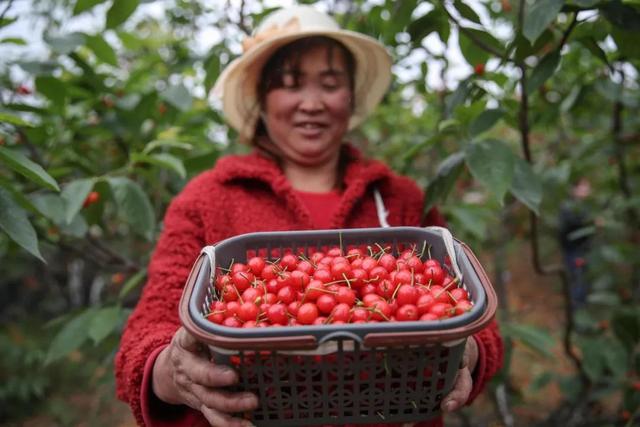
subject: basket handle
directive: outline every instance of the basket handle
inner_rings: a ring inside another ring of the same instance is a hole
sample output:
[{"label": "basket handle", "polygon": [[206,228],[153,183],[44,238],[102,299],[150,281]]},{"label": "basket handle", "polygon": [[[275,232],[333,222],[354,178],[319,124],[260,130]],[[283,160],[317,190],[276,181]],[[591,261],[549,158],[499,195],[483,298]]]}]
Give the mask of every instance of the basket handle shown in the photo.
[{"label": "basket handle", "polygon": [[209,262],[210,266],[209,279],[209,283],[213,285],[215,278],[215,270],[216,272],[215,265],[216,265],[215,258],[216,260],[215,251],[215,246],[210,245],[202,248],[200,255],[201,257],[202,255],[206,256]]},{"label": "basket handle", "polygon": [[451,265],[454,271],[458,283],[462,283],[463,276],[458,266],[455,249],[454,248],[454,240],[452,235],[450,231],[446,228],[438,226],[429,226],[424,228],[431,231],[438,232],[441,236],[443,240],[446,252],[448,256],[451,261]]}]

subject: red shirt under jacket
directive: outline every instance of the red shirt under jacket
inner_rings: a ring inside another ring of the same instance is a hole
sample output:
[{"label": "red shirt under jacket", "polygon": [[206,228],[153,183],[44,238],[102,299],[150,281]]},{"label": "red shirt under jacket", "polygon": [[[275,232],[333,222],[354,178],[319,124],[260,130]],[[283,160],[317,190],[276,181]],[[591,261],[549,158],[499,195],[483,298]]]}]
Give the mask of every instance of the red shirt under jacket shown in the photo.
[{"label": "red shirt under jacket", "polygon": [[339,191],[337,190],[324,193],[317,193],[294,190],[294,193],[299,197],[309,213],[311,221],[317,229],[330,229],[332,215],[339,205],[341,195]]},{"label": "red shirt under jacket", "polygon": [[[194,178],[170,204],[164,220],[164,227],[148,267],[148,279],[138,303],[127,323],[115,361],[117,396],[130,405],[138,424],[152,426],[199,426],[208,424],[200,413],[185,406],[169,405],[157,400],[151,389],[151,373],[156,356],[169,342],[180,325],[178,305],[186,279],[202,247],[236,235],[250,232],[337,228],[379,227],[373,194],[374,187],[379,190],[389,213],[387,219],[391,226],[420,225],[423,197],[420,190],[412,180],[395,174],[381,162],[363,159],[357,150],[347,147],[350,158],[344,177],[344,188],[332,213],[326,215],[327,221],[319,224],[307,203],[293,189],[275,162],[256,153],[243,156],[230,156],[219,159],[214,168]],[[474,384],[469,403],[476,397],[502,364],[502,343],[496,323],[474,335],[479,347],[479,359],[474,375]],[[434,210],[426,217],[427,225],[444,225],[442,217]],[[441,418],[420,424],[421,427],[442,425]]]}]

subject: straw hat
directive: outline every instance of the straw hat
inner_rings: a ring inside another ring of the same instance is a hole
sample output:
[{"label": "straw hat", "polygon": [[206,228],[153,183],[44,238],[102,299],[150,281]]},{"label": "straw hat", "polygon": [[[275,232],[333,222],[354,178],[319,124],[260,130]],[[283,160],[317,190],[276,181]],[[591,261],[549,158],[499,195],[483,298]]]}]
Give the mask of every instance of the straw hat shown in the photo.
[{"label": "straw hat", "polygon": [[391,79],[391,58],[383,45],[375,39],[357,32],[344,30],[330,17],[310,6],[301,5],[278,10],[265,18],[252,35],[243,41],[243,53],[226,67],[218,78],[212,93],[222,98],[224,115],[228,123],[239,132],[241,143],[251,141],[260,112],[258,102],[257,89],[261,71],[266,62],[278,48],[301,38],[313,36],[325,36],[341,42],[353,55],[356,65],[354,85],[355,109],[349,123],[349,129],[356,127],[375,109],[387,90]]}]

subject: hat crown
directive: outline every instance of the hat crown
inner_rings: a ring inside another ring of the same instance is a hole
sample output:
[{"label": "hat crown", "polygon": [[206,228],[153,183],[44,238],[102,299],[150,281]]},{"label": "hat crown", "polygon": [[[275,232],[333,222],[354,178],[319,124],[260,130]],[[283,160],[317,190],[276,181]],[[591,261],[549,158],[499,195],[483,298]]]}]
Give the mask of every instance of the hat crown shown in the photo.
[{"label": "hat crown", "polygon": [[294,6],[280,9],[267,16],[254,31],[254,35],[256,35],[274,28],[284,27],[293,20],[297,21],[300,30],[311,28],[321,28],[327,30],[340,30],[340,26],[331,17],[326,14],[321,12],[310,6],[303,5]]}]

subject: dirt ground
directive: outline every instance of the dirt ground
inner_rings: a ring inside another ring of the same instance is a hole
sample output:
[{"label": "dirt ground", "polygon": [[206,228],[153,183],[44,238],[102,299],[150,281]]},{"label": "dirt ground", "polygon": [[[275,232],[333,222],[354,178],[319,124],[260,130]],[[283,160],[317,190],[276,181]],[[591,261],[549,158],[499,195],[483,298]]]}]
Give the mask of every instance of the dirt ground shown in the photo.
[{"label": "dirt ground", "polygon": [[[525,250],[511,254],[508,264],[510,269],[507,275],[507,304],[501,303],[502,308],[508,307],[514,321],[533,325],[545,329],[555,337],[559,344],[563,323],[563,305],[558,281],[554,279],[542,278],[533,272],[528,255]],[[571,366],[559,345],[553,349],[554,358],[545,357],[530,350],[516,342],[511,370],[511,383],[520,391],[523,401],[511,403],[510,409],[518,426],[528,425],[545,417],[560,399],[561,394],[556,384],[553,382],[532,393],[528,388],[539,374],[546,372],[561,373],[571,372]],[[112,399],[105,401],[103,397],[81,394],[70,398],[78,413],[95,414],[100,420],[93,419],[73,424],[79,426],[110,426],[125,427],[136,426],[127,405]],[[490,393],[485,393],[477,399],[472,408],[465,410],[463,415],[446,417],[446,425],[457,426],[465,425],[464,418],[475,420],[469,425],[478,426],[497,427],[503,425],[497,413]],[[29,427],[41,427],[55,425],[49,417],[35,417],[22,425]]]}]

